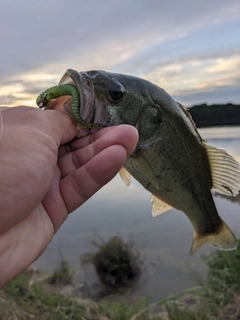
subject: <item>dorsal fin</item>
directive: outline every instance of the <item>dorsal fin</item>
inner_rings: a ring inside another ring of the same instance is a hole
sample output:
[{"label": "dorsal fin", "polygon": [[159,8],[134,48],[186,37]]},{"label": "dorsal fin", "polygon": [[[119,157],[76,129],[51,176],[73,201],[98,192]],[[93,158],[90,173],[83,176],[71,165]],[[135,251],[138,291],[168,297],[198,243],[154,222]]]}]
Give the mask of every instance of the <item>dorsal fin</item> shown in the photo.
[{"label": "dorsal fin", "polygon": [[122,179],[126,186],[130,186],[131,182],[131,174],[123,167],[122,167],[119,172],[120,175]]},{"label": "dorsal fin", "polygon": [[240,164],[230,155],[225,151],[208,145],[204,143],[207,153],[209,161],[211,171],[212,179],[212,188],[222,194],[230,196],[235,196],[239,193],[240,187]]},{"label": "dorsal fin", "polygon": [[177,103],[180,107],[193,126],[194,129],[196,134],[199,138],[201,142],[205,142],[204,141],[200,135],[198,131],[195,123],[192,118],[191,114],[189,113],[188,108],[187,108],[180,103],[178,101]]},{"label": "dorsal fin", "polygon": [[152,194],[151,200],[150,200],[152,204],[152,216],[154,217],[158,215],[162,214],[162,213],[167,211],[173,209],[173,207],[166,203],[162,200],[153,195]]}]

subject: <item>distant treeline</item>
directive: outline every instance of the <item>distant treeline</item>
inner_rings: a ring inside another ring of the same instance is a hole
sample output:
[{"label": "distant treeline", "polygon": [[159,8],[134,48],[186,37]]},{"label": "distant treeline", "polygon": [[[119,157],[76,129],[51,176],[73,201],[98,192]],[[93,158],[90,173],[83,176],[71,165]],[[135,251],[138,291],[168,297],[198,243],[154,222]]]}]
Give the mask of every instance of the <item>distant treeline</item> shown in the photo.
[{"label": "distant treeline", "polygon": [[229,103],[227,104],[216,104],[210,105],[204,104],[196,105],[188,109],[197,127],[220,126],[225,126],[240,125],[240,104],[235,104]]}]

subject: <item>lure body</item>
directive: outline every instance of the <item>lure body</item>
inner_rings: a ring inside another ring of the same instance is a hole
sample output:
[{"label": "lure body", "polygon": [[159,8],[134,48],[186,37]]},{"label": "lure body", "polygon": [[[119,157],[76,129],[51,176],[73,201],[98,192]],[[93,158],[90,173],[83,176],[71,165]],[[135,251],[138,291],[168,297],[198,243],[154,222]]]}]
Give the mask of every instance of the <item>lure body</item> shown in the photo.
[{"label": "lure body", "polygon": [[62,85],[58,85],[50,88],[41,93],[37,98],[36,102],[37,104],[40,108],[47,108],[47,107],[51,100],[58,98],[62,96],[72,96],[72,115],[78,124],[83,127],[91,129],[94,128],[100,129],[105,127],[105,125],[101,124],[97,124],[88,122],[82,119],[80,115],[80,98],[78,90],[75,85],[69,84],[64,84]]}]

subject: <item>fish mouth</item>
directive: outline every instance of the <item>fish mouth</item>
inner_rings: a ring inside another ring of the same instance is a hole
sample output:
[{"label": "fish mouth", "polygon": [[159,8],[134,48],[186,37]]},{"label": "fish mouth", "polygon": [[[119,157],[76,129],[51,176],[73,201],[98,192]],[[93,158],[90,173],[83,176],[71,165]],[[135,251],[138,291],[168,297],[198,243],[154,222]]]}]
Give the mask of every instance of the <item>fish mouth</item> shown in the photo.
[{"label": "fish mouth", "polygon": [[[99,99],[95,93],[94,85],[91,81],[91,79],[86,72],[78,72],[69,68],[58,84],[63,84],[70,83],[76,86],[78,90],[80,99],[80,103],[79,112],[81,118],[88,123],[92,123],[98,125],[105,126],[109,126],[104,123],[106,113],[105,112],[104,103]],[[93,131],[86,128],[84,128],[84,131]]]},{"label": "fish mouth", "polygon": [[79,92],[80,98],[80,106],[79,110],[80,116],[84,121],[89,122],[95,123],[97,119],[95,119],[96,108],[95,107],[95,95],[94,88],[93,84],[89,81],[84,73],[79,73],[79,80],[75,84],[77,87]]},{"label": "fish mouth", "polygon": [[94,122],[95,120],[95,97],[94,88],[93,84],[89,81],[88,80],[86,74],[83,72],[78,72],[74,70],[70,69],[69,68],[60,81],[59,84],[65,84],[69,83],[75,85],[77,88],[79,93],[80,101],[79,112],[80,116],[84,121],[89,122]]}]

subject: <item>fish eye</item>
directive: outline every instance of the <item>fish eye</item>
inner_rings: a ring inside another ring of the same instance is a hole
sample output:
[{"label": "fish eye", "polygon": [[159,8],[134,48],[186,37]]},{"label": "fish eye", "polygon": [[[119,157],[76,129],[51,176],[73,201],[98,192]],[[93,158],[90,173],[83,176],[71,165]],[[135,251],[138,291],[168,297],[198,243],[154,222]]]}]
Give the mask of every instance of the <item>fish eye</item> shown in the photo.
[{"label": "fish eye", "polygon": [[110,88],[108,91],[108,95],[111,101],[113,102],[117,102],[122,99],[124,92],[124,88],[121,86],[117,84],[116,84],[111,87]]}]

